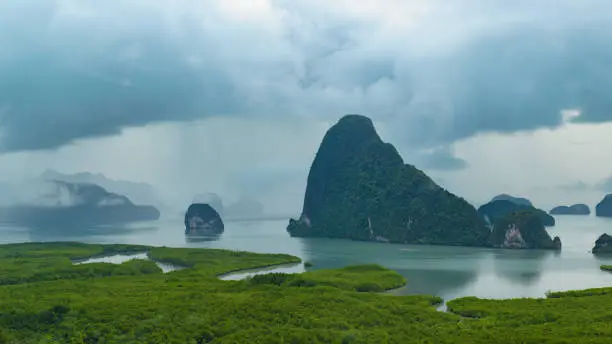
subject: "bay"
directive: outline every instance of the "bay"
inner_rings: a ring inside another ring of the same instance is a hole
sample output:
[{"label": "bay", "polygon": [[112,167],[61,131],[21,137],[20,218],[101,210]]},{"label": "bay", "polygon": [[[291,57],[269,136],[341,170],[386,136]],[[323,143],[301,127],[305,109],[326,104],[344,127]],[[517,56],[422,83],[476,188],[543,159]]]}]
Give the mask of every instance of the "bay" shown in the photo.
[{"label": "bay", "polygon": [[[464,296],[473,296],[488,298],[543,297],[546,292],[612,286],[612,274],[599,269],[600,264],[612,264],[612,257],[599,258],[592,255],[590,251],[596,238],[604,232],[612,233],[612,219],[605,219],[592,216],[556,216],[557,226],[549,229],[551,236],[560,235],[563,245],[562,252],[507,250],[459,247],[386,244],[330,239],[290,238],[285,229],[287,220],[251,221],[227,221],[225,232],[219,237],[185,238],[182,218],[169,218],[126,226],[99,228],[54,228],[51,224],[43,228],[30,228],[0,225],[0,243],[59,241],[76,241],[92,243],[120,243],[178,247],[220,248],[265,253],[285,253],[295,255],[313,264],[312,269],[334,268],[354,264],[378,264],[396,270],[408,279],[407,286],[393,292],[399,294],[430,294],[439,296],[447,300]],[[283,272],[298,272],[304,269],[302,264],[291,268],[283,267]]]}]

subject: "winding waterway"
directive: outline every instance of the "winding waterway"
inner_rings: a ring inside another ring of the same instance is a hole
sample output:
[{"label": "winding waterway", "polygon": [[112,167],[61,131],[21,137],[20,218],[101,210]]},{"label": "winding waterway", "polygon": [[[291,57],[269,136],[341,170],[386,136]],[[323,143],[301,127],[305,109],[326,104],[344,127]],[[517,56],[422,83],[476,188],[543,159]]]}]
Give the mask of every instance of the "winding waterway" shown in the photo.
[{"label": "winding waterway", "polygon": [[[463,296],[475,296],[487,298],[543,297],[546,292],[612,286],[612,274],[600,271],[599,266],[605,263],[612,264],[612,258],[596,258],[589,252],[596,238],[604,232],[612,233],[612,220],[593,217],[558,216],[557,226],[549,230],[551,235],[560,235],[564,246],[560,253],[541,251],[520,251],[457,247],[404,245],[358,242],[342,240],[292,238],[285,232],[286,220],[227,222],[225,233],[217,238],[185,238],[181,219],[166,219],[155,222],[123,227],[99,228],[34,228],[0,227],[0,242],[6,243],[30,241],[79,241],[93,243],[122,243],[177,247],[196,247],[219,248],[266,253],[285,253],[295,255],[313,264],[312,269],[333,268],[352,264],[375,263],[396,270],[408,279],[407,286],[393,292],[401,294],[418,294],[425,293],[439,296],[447,300]],[[302,264],[265,271],[299,272],[304,269]],[[223,278],[239,279],[256,272],[249,271]]]},{"label": "winding waterway", "polygon": [[[121,264],[128,261],[137,259],[144,260],[150,260],[150,259],[147,253],[138,253],[134,254],[119,254],[108,256],[98,257],[94,257],[87,259],[81,260],[73,263],[78,265],[81,264],[102,263]],[[161,269],[163,273],[167,273],[175,271],[184,269],[185,267],[175,265],[158,261],[154,261],[157,266]]]}]

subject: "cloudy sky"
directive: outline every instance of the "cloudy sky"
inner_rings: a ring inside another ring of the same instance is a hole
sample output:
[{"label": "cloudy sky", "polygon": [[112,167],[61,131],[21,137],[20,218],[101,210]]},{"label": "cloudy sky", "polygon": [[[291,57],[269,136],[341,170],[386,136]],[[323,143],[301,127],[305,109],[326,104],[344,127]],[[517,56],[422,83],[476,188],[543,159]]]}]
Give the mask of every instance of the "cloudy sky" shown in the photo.
[{"label": "cloudy sky", "polygon": [[256,195],[275,211],[299,211],[309,166],[325,130],[345,113],[360,113],[372,117],[385,140],[394,143],[407,161],[425,170],[442,185],[478,204],[503,191],[529,197],[544,208],[562,202],[594,202],[612,188],[612,123],[612,3],[607,0],[362,0],[358,1],[288,0],[51,0],[41,1],[5,0],[0,3],[0,180],[12,181],[38,175],[47,167],[70,173],[82,171],[101,172],[112,178],[150,182],[172,200],[190,199],[197,193],[216,192],[228,199]]}]

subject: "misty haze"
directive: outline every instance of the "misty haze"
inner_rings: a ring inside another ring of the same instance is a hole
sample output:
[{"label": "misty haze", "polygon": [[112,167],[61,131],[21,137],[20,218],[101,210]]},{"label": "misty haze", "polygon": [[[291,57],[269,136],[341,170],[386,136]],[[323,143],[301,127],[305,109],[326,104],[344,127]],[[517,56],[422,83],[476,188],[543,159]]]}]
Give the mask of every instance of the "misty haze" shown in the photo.
[{"label": "misty haze", "polygon": [[612,2],[601,0],[377,0],[327,2],[320,0],[107,0],[62,0],[32,1],[0,0],[0,343],[612,343],[612,181]]}]

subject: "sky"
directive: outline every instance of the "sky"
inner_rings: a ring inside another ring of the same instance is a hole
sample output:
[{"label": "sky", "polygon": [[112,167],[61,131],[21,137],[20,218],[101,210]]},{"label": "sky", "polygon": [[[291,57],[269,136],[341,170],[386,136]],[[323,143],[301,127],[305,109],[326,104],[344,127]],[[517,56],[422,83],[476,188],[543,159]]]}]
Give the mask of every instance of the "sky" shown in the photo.
[{"label": "sky", "polygon": [[384,140],[395,144],[406,161],[424,170],[445,188],[479,205],[502,191],[528,197],[543,208],[566,202],[595,202],[612,189],[612,162],[607,155],[612,149],[612,98],[608,94],[612,84],[612,3],[606,0],[455,0],[363,0],[359,1],[287,0],[106,0],[48,0],[43,2],[8,0],[0,1],[0,182],[34,177],[49,168],[68,173],[88,171],[114,178],[152,183],[172,202],[181,202],[203,192],[215,192],[230,200],[245,196],[261,198],[270,212],[299,212],[309,166],[325,131],[344,114],[357,113],[372,117]]}]

